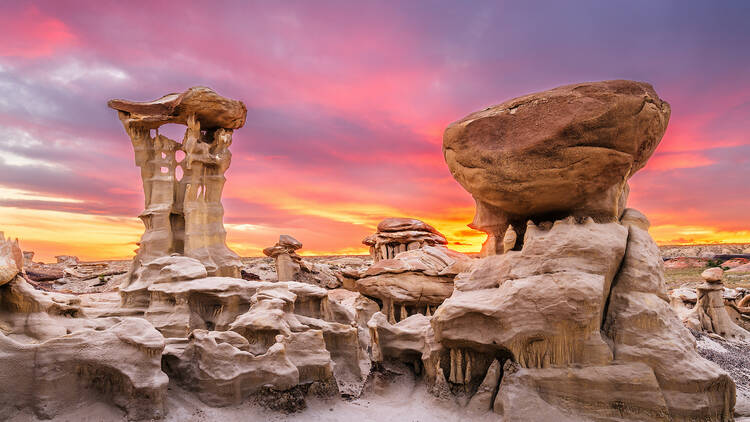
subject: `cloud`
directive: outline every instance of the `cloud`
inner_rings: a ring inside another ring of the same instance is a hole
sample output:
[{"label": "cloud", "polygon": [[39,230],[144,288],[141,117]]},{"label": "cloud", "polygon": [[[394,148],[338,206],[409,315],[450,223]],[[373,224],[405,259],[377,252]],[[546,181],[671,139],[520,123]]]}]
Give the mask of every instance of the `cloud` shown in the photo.
[{"label": "cloud", "polygon": [[[305,253],[364,252],[360,240],[372,231],[380,218],[398,215],[425,219],[444,233],[458,250],[478,251],[485,235],[465,227],[473,218],[473,199],[450,177],[441,153],[442,130],[450,123],[475,110],[523,94],[577,81],[623,78],[649,81],[674,110],[666,136],[649,164],[631,180],[631,205],[647,213],[656,227],[702,227],[728,237],[747,230],[750,114],[750,56],[744,53],[750,41],[748,2],[682,4],[644,1],[624,6],[592,1],[575,6],[549,1],[544,8],[523,2],[475,2],[469,7],[453,2],[317,3],[306,2],[197,4],[185,9],[166,1],[150,4],[147,12],[124,2],[63,3],[43,0],[32,7],[17,2],[0,5],[0,22],[8,40],[0,45],[0,186],[14,194],[0,200],[21,235],[38,238],[33,216],[45,211],[66,221],[79,218],[55,245],[37,243],[41,248],[65,250],[74,230],[97,241],[105,241],[89,232],[103,228],[104,216],[132,222],[132,237],[142,230],[135,217],[143,206],[141,184],[129,141],[114,111],[105,106],[109,98],[149,100],[196,85],[208,85],[223,95],[243,100],[249,109],[246,126],[234,133],[233,158],[224,192],[225,216],[230,244],[243,254],[257,254],[287,232],[303,241]],[[652,231],[659,240],[696,237],[678,233],[676,228]],[[89,247],[81,254],[130,253],[131,246],[115,249]],[[169,128],[169,136],[182,137],[180,128]]]}]

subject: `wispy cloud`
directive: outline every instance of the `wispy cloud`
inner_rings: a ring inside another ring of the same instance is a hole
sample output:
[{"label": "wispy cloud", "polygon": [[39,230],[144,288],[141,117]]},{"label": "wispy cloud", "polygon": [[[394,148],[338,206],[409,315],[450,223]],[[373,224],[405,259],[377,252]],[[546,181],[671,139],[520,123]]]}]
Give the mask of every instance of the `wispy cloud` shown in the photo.
[{"label": "wispy cloud", "polygon": [[[648,165],[632,179],[630,204],[644,211],[654,223],[653,235],[661,241],[697,238],[681,232],[696,227],[718,233],[701,239],[742,238],[748,231],[750,156],[750,56],[745,54],[750,41],[750,3],[730,1],[725,3],[639,2],[617,5],[592,1],[581,4],[478,1],[471,6],[440,0],[400,2],[223,2],[182,7],[175,2],[152,2],[146,11],[124,2],[63,3],[54,1],[7,2],[0,6],[0,143],[1,229],[8,228],[43,254],[74,252],[86,257],[128,256],[142,229],[136,217],[143,204],[138,168],[134,166],[130,142],[106,101],[111,98],[148,100],[195,85],[208,85],[224,95],[243,100],[249,108],[247,125],[234,133],[233,159],[224,193],[229,244],[243,254],[257,254],[287,232],[304,242],[304,253],[363,252],[360,242],[383,217],[398,215],[423,218],[444,232],[457,250],[477,251],[484,236],[466,227],[473,217],[473,199],[451,178],[441,155],[442,129],[473,110],[526,93],[578,81],[622,78],[649,81],[672,106],[672,119],[666,137]],[[60,219],[41,233],[36,219]],[[109,223],[128,228],[107,238]]]}]

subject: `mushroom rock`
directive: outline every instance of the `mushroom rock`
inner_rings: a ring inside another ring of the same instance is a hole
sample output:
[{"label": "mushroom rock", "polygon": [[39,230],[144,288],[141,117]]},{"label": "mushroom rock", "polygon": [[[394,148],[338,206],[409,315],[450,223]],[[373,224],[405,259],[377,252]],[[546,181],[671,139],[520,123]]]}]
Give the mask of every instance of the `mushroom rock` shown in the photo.
[{"label": "mushroom rock", "polygon": [[363,273],[361,278],[355,281],[355,289],[367,297],[374,298],[382,304],[382,311],[392,324],[416,313],[430,316],[442,302],[453,293],[453,281],[456,275],[468,268],[472,259],[463,254],[453,251],[442,246],[424,246],[424,247],[399,253],[395,258],[379,260]]},{"label": "mushroom rock", "polygon": [[291,236],[287,235],[280,235],[279,240],[274,246],[264,249],[263,253],[267,256],[274,258],[276,267],[277,277],[278,281],[292,281],[296,280],[296,276],[300,269],[301,257],[294,252],[302,247],[302,243]]},{"label": "mushroom rock", "polygon": [[[665,287],[662,261],[658,248],[648,233],[649,221],[638,211],[625,208],[628,178],[646,163],[665,131],[670,110],[649,85],[625,80],[572,85],[522,97],[467,116],[449,127],[444,136],[444,155],[454,177],[475,197],[477,208],[473,226],[489,233],[483,255],[455,277],[452,294],[436,309],[430,321],[438,355],[435,380],[443,375],[450,387],[465,385],[464,391],[479,392],[470,409],[486,409],[496,387],[493,410],[508,420],[698,420],[725,421],[733,418],[736,386],[726,372],[697,353],[694,339],[670,307]],[[495,360],[503,369],[495,387],[495,378]],[[718,313],[712,297],[706,314]],[[512,224],[513,232],[505,235]]]},{"label": "mushroom rock", "polygon": [[367,237],[363,241],[364,244],[370,247],[370,252],[375,262],[385,259],[392,259],[398,254],[405,251],[418,249],[427,246],[446,245],[447,241],[445,237],[434,228],[428,224],[420,220],[407,218],[387,218],[378,224],[376,233]]},{"label": "mushroom rock", "polygon": [[[724,298],[725,289],[722,281],[723,270],[717,266],[703,271],[701,275],[705,282],[697,287],[697,303],[690,313],[686,315],[684,321],[687,326],[698,331],[703,331],[716,334],[725,338],[730,341],[741,341],[750,338],[750,332],[734,322],[727,309]],[[737,311],[743,311],[740,307]]]},{"label": "mushroom rock", "polygon": [[502,244],[498,241],[509,224],[521,229],[527,220],[551,220],[570,215],[578,217],[592,217],[597,221],[616,221],[624,208],[628,193],[627,180],[644,166],[663,136],[670,116],[670,104],[661,100],[649,83],[615,80],[609,81],[574,84],[516,98],[471,114],[452,124],[445,130],[443,141],[444,157],[454,177],[476,200],[476,215],[471,227],[489,234],[485,255],[502,253]]},{"label": "mushroom rock", "polygon": [[[223,224],[222,190],[226,179],[224,175],[231,161],[232,130],[241,128],[245,123],[246,108],[242,102],[221,97],[209,88],[195,87],[179,94],[170,94],[151,102],[134,102],[122,100],[110,100],[107,105],[116,110],[134,148],[136,165],[140,167],[145,197],[145,209],[140,215],[145,227],[134,262],[131,280],[138,275],[138,267],[158,258],[176,254],[198,259],[205,267],[209,275],[239,277],[241,264],[239,257],[226,246],[226,234]],[[158,133],[159,127],[168,123],[179,123],[187,126],[182,144]],[[179,162],[177,152],[184,153],[185,157]],[[177,171],[178,167],[184,175],[180,178]]]}]

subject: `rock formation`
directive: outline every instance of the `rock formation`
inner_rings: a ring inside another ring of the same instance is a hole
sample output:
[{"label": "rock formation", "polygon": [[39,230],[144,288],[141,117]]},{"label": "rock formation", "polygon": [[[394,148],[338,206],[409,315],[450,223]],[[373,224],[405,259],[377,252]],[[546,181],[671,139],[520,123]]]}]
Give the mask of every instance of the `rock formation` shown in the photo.
[{"label": "rock formation", "polygon": [[[704,270],[702,274],[705,283],[697,287],[697,302],[691,313],[686,318],[685,325],[698,331],[703,331],[716,334],[730,341],[750,339],[750,332],[737,325],[730,316],[726,309],[724,297],[724,286],[722,282],[723,270],[717,266]],[[741,312],[742,308],[737,310]]]},{"label": "rock formation", "polygon": [[[145,209],[140,216],[145,226],[134,263],[131,281],[139,276],[139,270],[153,260],[173,253],[197,259],[205,266],[209,275],[239,277],[241,264],[238,256],[226,246],[221,195],[225,180],[224,174],[230,165],[232,132],[245,124],[246,108],[242,102],[221,97],[209,88],[195,87],[182,93],[170,94],[152,102],[134,102],[122,100],[110,100],[108,106],[116,110],[134,147],[136,165],[140,167],[145,197]],[[187,126],[182,144],[158,133],[159,126],[169,123],[179,123]],[[177,152],[184,153],[184,159],[178,161]],[[183,175],[180,179],[177,172],[178,167]]]},{"label": "rock formation", "polygon": [[288,235],[281,235],[278,242],[274,246],[264,249],[263,253],[267,256],[274,258],[277,276],[278,281],[292,281],[296,280],[296,275],[300,270],[301,257],[294,252],[302,247],[302,243]]},{"label": "rock formation", "polygon": [[[428,381],[473,393],[482,390],[481,406],[487,406],[487,389],[495,394],[492,408],[507,420],[732,420],[736,386],[722,369],[697,355],[694,340],[668,305],[659,250],[647,232],[649,221],[636,210],[626,209],[627,179],[644,166],[665,131],[670,109],[648,84],[623,80],[571,85],[515,99],[472,114],[448,127],[444,136],[444,155],[454,177],[477,199],[477,212],[472,226],[488,233],[484,257],[455,278],[453,294],[435,311],[421,351]],[[488,387],[495,379],[495,360],[502,369],[498,385]],[[514,233],[505,236],[510,224]]]},{"label": "rock formation", "polygon": [[392,259],[399,253],[409,250],[413,250],[428,246],[444,245],[447,244],[446,238],[434,228],[420,220],[405,218],[387,218],[378,224],[376,233],[367,237],[363,241],[364,244],[370,247],[370,253],[375,262],[385,259]]},{"label": "rock formation", "polygon": [[355,281],[355,289],[367,297],[375,299],[382,304],[382,310],[392,324],[414,314],[431,315],[440,304],[453,293],[453,279],[468,266],[471,258],[441,246],[424,246],[420,248],[398,253],[395,257],[377,261],[363,273],[361,278]]},{"label": "rock formation", "polygon": [[[168,383],[192,391],[208,406],[235,405],[249,399],[275,410],[296,411],[305,406],[304,395],[359,397],[373,369],[382,374],[386,367],[412,368],[435,396],[461,404],[467,418],[495,411],[507,420],[609,421],[730,421],[734,415],[735,385],[726,372],[697,354],[695,339],[669,306],[659,250],[649,234],[647,217],[626,206],[628,178],[645,164],[666,128],[670,108],[646,83],[610,81],[567,86],[516,99],[471,115],[448,127],[444,139],[445,158],[454,176],[478,201],[473,226],[489,233],[482,260],[447,249],[445,237],[419,219],[385,219],[366,241],[375,262],[368,269],[363,259],[343,258],[357,262],[358,270],[334,275],[330,267],[300,259],[295,252],[302,244],[286,234],[263,253],[276,259],[276,277],[264,257],[265,278],[240,279],[240,259],[226,247],[220,198],[233,130],[243,126],[246,110],[243,103],[221,97],[207,88],[195,88],[148,103],[111,101],[132,140],[143,180],[147,206],[141,216],[146,228],[127,280],[116,294],[83,296],[38,290],[24,279],[23,256],[17,243],[0,238],[0,371],[0,396],[0,419],[12,418],[20,409],[31,408],[38,417],[53,418],[66,406],[80,406],[90,398],[118,405],[129,420],[158,419],[166,415]],[[724,300],[740,314],[750,301],[721,287],[721,270],[710,269],[694,300],[695,327],[738,340],[743,336]],[[62,262],[59,273],[77,277],[105,270],[105,266]],[[182,145],[159,134],[158,127],[166,123],[186,124],[187,130]],[[178,181],[176,169],[181,168],[185,176]]]},{"label": "rock formation", "polygon": [[502,239],[508,224],[513,224],[522,239],[526,221],[551,221],[571,215],[578,217],[592,217],[598,222],[616,221],[622,213],[628,192],[627,180],[646,163],[664,134],[670,114],[669,104],[661,100],[651,86],[645,83],[620,80],[569,85],[513,99],[471,114],[452,124],[445,130],[443,148],[446,162],[457,181],[472,194],[476,202],[476,214],[471,227],[488,233],[483,255],[502,253]]},{"label": "rock formation", "polygon": [[36,290],[23,278],[22,255],[17,241],[6,241],[0,236],[0,334],[0,419],[9,419],[22,408],[31,408],[39,418],[51,418],[64,408],[79,405],[97,397],[122,408],[129,419],[145,419],[160,418],[166,414],[165,400],[168,378],[161,370],[161,355],[165,345],[163,336],[143,319],[115,317],[87,319],[79,299],[74,296]]}]

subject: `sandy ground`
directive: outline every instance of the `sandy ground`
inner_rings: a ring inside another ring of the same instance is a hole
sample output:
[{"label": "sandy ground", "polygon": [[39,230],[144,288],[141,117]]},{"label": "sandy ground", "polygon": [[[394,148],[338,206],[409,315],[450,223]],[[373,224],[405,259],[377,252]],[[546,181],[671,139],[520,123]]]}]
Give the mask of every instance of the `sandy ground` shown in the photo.
[{"label": "sandy ground", "polygon": [[[168,422],[189,421],[203,422],[214,421],[230,422],[249,421],[325,421],[338,422],[393,421],[416,422],[439,421],[459,421],[466,420],[466,416],[453,401],[442,401],[428,394],[423,383],[410,375],[401,375],[391,379],[376,377],[369,382],[362,397],[352,400],[344,400],[337,397],[328,399],[307,398],[307,408],[299,413],[287,415],[262,408],[247,401],[241,405],[218,408],[212,408],[205,405],[192,393],[171,385],[168,397],[168,415],[164,420]],[[115,407],[101,402],[91,402],[83,405],[59,415],[53,420],[63,422],[91,422],[126,421],[124,413]],[[8,422],[21,422],[40,421],[29,412],[26,411],[17,415]],[[498,415],[489,412],[484,415],[472,416],[471,421],[498,421]]]}]

